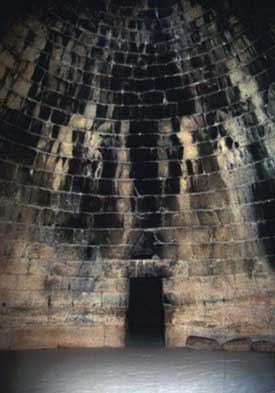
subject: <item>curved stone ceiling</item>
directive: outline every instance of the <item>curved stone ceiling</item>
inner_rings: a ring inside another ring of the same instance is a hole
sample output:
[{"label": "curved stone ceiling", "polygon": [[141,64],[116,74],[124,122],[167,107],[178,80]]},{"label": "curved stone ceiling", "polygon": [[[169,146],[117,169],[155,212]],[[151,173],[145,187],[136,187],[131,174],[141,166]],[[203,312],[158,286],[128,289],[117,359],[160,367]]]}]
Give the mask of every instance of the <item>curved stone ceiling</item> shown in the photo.
[{"label": "curved stone ceiling", "polygon": [[[223,328],[240,333],[237,318],[258,296],[264,299],[256,318],[264,316],[264,327],[257,328],[251,314],[244,322],[256,335],[274,321],[273,305],[274,235],[275,206],[274,201],[274,116],[275,112],[274,57],[274,11],[252,10],[232,2],[190,1],[106,1],[96,2],[79,0],[74,2],[51,2],[40,9],[34,6],[23,15],[8,19],[1,39],[0,66],[0,86],[1,232],[3,261],[3,304],[16,307],[14,291],[25,291],[26,299],[17,302],[28,308],[31,322],[35,320],[33,309],[44,307],[58,310],[63,304],[59,296],[69,296],[70,305],[64,306],[67,313],[63,320],[78,321],[76,294],[101,293],[94,305],[104,311],[104,292],[117,295],[114,307],[125,307],[125,282],[129,274],[159,274],[167,276],[166,301],[172,308],[171,327],[184,331],[203,330],[199,322],[181,320],[184,304],[191,304],[195,314],[199,305],[233,302],[243,299],[234,317],[226,322],[224,318],[213,328],[216,333]],[[102,290],[96,287],[95,280],[107,275],[125,279],[116,286]],[[41,305],[31,305],[30,288],[39,293]],[[144,260],[143,265],[130,273],[133,260]],[[211,313],[208,323],[209,327],[215,317]],[[113,307],[111,296],[106,307]],[[7,325],[14,324],[12,316]]]}]

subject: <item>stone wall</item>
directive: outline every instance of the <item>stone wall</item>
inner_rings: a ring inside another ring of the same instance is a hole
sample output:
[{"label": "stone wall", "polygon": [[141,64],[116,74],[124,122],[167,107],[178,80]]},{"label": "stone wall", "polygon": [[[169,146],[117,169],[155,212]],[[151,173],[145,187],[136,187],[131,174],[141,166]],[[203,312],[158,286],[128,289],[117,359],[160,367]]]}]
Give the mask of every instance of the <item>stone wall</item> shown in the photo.
[{"label": "stone wall", "polygon": [[120,346],[124,344],[127,310],[129,277],[163,276],[166,323],[166,343],[170,346],[185,346],[187,336],[203,336],[223,341],[242,337],[274,339],[275,335],[275,276],[274,131],[275,99],[274,73],[275,37],[274,10],[247,9],[249,1],[241,7],[233,1],[123,1],[93,1],[49,2],[38,9],[35,5],[19,16],[7,17],[0,43],[0,201],[0,312],[0,348],[44,348],[60,346]]}]

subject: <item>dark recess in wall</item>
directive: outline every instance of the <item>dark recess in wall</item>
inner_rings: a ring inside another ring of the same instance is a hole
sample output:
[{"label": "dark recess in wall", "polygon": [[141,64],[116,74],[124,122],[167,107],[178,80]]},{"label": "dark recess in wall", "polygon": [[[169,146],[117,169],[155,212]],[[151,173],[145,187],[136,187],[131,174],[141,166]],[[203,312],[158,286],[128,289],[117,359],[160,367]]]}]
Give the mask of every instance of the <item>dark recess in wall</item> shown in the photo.
[{"label": "dark recess in wall", "polygon": [[130,286],[128,318],[128,345],[136,345],[140,346],[144,345],[151,345],[155,346],[164,344],[164,314],[162,292],[162,283],[161,279],[151,278],[134,278],[130,280]]}]

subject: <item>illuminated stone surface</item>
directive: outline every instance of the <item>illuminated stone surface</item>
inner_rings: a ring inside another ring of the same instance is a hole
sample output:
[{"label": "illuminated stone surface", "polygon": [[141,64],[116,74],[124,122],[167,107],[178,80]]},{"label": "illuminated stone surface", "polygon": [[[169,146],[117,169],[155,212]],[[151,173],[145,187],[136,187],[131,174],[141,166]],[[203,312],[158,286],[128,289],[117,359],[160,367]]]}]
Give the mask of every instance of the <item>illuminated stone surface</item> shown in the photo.
[{"label": "illuminated stone surface", "polygon": [[275,218],[274,67],[275,27],[274,8],[264,9],[265,1],[255,10],[245,1],[215,1],[199,0],[157,1],[153,0],[69,1],[46,1],[22,11],[16,18],[5,17],[5,23],[1,23],[0,66],[0,306],[0,348],[24,348],[66,346],[124,346],[129,277],[163,277],[167,346],[184,346],[189,336],[213,338],[221,345],[232,339],[249,337],[252,341],[266,340],[272,344],[275,336]]}]

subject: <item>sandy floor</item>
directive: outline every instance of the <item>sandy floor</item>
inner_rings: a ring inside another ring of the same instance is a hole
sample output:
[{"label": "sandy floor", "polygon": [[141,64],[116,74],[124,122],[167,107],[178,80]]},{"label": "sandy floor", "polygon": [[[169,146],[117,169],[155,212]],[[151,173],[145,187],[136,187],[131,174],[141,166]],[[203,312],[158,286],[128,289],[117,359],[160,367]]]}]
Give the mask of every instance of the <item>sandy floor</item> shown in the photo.
[{"label": "sandy floor", "polygon": [[71,350],[0,353],[0,393],[7,393],[168,393],[275,393],[275,356],[268,354],[244,353],[218,353],[196,352],[185,350],[170,350],[153,348],[154,349],[100,350]]}]

